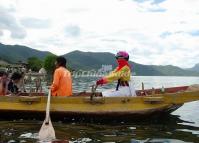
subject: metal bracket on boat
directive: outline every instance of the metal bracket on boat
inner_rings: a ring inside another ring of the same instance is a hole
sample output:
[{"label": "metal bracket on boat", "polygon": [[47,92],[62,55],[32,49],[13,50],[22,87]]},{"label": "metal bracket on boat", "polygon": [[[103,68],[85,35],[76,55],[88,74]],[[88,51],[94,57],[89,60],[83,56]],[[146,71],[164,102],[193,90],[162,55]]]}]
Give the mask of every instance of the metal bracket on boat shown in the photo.
[{"label": "metal bracket on boat", "polygon": [[141,95],[143,96],[147,96],[148,95],[144,88],[144,83],[142,81],[142,86]]},{"label": "metal bracket on boat", "polygon": [[105,102],[105,98],[103,97],[93,97],[92,100],[89,98],[85,98],[84,101],[88,103],[95,104],[104,104]]},{"label": "metal bracket on boat", "polygon": [[126,103],[130,102],[130,99],[128,98],[123,99],[121,101],[122,103]]},{"label": "metal bracket on boat", "polygon": [[92,101],[94,96],[96,96],[96,93],[97,85],[92,85],[91,88],[91,93],[92,93],[90,97],[91,102]]},{"label": "metal bracket on boat", "polygon": [[33,96],[20,96],[19,99],[19,101],[25,103],[30,104],[30,105],[34,103],[39,102],[41,101],[41,97]]},{"label": "metal bracket on boat", "polygon": [[104,104],[105,102],[105,98],[103,97],[97,97],[96,93],[97,85],[92,85],[91,88],[91,94],[89,98],[87,96],[84,100],[85,102],[93,104]]},{"label": "metal bracket on boat", "polygon": [[164,102],[164,98],[162,97],[143,97],[144,102],[147,103],[154,104],[158,104]]}]

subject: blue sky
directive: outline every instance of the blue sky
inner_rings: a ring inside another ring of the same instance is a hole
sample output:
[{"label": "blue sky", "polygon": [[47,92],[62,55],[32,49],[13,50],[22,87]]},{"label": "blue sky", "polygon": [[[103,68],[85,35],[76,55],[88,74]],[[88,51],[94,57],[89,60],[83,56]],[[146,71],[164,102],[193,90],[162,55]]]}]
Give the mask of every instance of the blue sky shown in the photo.
[{"label": "blue sky", "polygon": [[125,50],[130,53],[130,59],[136,62],[143,64],[168,65],[175,65],[185,68],[194,66],[194,64],[199,63],[199,8],[199,0],[58,0],[0,0],[0,42],[7,44],[16,44],[25,45],[40,50],[49,51],[58,55],[64,54],[76,50],[99,52],[110,52],[115,53],[120,50]]},{"label": "blue sky", "polygon": [[146,2],[147,2],[147,1],[152,3],[150,4],[158,4],[163,2],[167,0],[133,0],[140,3]]}]

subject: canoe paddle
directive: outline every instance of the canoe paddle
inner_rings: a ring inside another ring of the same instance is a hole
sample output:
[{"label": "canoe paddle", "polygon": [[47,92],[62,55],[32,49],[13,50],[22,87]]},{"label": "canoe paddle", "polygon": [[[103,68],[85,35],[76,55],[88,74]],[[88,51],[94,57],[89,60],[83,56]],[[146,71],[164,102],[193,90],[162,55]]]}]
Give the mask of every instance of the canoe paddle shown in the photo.
[{"label": "canoe paddle", "polygon": [[49,90],[47,102],[46,111],[46,116],[41,128],[39,132],[39,140],[44,141],[48,141],[56,139],[55,134],[54,127],[53,129],[52,123],[50,117],[50,102],[51,94],[51,90]]}]

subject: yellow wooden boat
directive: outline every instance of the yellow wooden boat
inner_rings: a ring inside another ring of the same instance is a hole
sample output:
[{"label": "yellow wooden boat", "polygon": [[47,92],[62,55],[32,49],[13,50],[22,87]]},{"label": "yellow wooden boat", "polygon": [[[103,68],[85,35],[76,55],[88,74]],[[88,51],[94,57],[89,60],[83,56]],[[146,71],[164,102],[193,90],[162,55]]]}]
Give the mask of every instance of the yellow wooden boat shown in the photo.
[{"label": "yellow wooden boat", "polygon": [[[62,119],[65,117],[75,117],[79,116],[84,117],[111,117],[109,118],[118,117],[123,117],[121,118],[129,117],[142,116],[155,114],[170,113],[177,109],[185,103],[194,101],[199,100],[199,90],[189,90],[189,86],[182,86],[184,87],[179,87],[165,88],[163,92],[161,89],[141,90],[137,91],[138,96],[134,97],[102,97],[100,92],[95,94],[84,92],[80,93],[76,93],[70,97],[51,97],[51,117],[61,117]],[[12,116],[22,118],[26,115],[29,117],[33,116],[35,118],[39,117],[40,115],[44,116],[46,107],[47,96],[41,95],[37,95],[32,92],[31,96],[25,96],[25,94],[22,96],[0,96],[0,109],[1,117],[6,116]]]}]

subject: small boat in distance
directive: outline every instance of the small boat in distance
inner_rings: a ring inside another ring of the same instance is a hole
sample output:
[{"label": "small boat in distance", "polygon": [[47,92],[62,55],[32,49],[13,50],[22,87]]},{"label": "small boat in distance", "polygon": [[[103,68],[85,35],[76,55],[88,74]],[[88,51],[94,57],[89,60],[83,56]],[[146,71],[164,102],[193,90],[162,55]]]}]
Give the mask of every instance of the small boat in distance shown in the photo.
[{"label": "small boat in distance", "polygon": [[[95,117],[106,118],[118,118],[139,117],[155,115],[168,114],[174,111],[180,107],[185,103],[199,100],[199,93],[198,86],[194,85],[192,86],[188,86],[174,87],[162,89],[158,89],[140,90],[136,91],[138,96],[128,97],[102,97],[100,92],[93,93],[91,92],[87,92],[75,93],[69,97],[60,97],[56,96],[51,98],[51,118],[60,118],[61,120],[65,118],[73,118],[80,117],[91,118]],[[13,117],[11,116],[22,118],[31,117],[36,118],[45,115],[45,111],[47,98],[44,94],[33,93],[32,92],[30,96],[29,93],[24,93],[20,96],[0,96],[0,109],[1,117],[6,116]]]}]

